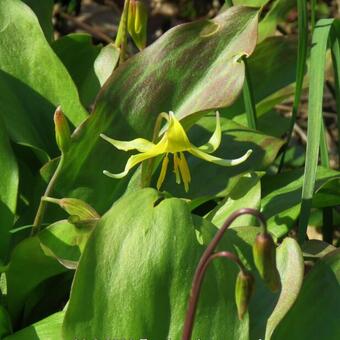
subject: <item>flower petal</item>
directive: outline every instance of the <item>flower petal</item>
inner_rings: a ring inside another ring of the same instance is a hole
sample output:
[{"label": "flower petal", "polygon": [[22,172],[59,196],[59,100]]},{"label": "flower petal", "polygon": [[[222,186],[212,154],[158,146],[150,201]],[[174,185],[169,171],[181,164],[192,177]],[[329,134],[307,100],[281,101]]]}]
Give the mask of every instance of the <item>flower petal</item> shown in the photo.
[{"label": "flower petal", "polygon": [[102,172],[106,175],[110,177],[118,179],[126,176],[130,170],[132,168],[136,165],[144,161],[144,160],[152,158],[156,156],[154,153],[155,152],[144,152],[146,153],[142,153],[131,156],[128,160],[126,164],[125,168],[123,172],[117,174],[113,174],[105,170]]},{"label": "flower petal", "polygon": [[170,120],[169,121],[169,125],[164,135],[164,137],[167,142],[166,151],[172,153],[180,152],[181,151],[185,151],[191,147],[191,145],[186,133],[183,127],[172,112],[170,112],[169,115]]},{"label": "flower petal", "polygon": [[201,150],[196,147],[192,146],[192,147],[188,152],[199,158],[213,163],[218,165],[225,166],[234,166],[239,164],[242,163],[248,159],[252,152],[252,150],[248,150],[242,157],[235,159],[223,159],[213,156],[201,151]]},{"label": "flower petal", "polygon": [[144,152],[148,151],[155,146],[155,144],[147,140],[142,138],[138,138],[130,141],[121,141],[113,139],[103,134],[100,134],[101,139],[102,138],[111,144],[115,147],[120,150],[127,151],[136,149],[140,152]]},{"label": "flower petal", "polygon": [[159,190],[164,181],[166,174],[169,161],[169,158],[167,153],[163,160],[161,170],[157,183],[157,189]]},{"label": "flower petal", "polygon": [[216,113],[216,125],[215,130],[213,134],[207,143],[199,147],[199,151],[200,150],[207,153],[213,153],[219,146],[221,142],[221,128],[219,112],[217,110]]}]

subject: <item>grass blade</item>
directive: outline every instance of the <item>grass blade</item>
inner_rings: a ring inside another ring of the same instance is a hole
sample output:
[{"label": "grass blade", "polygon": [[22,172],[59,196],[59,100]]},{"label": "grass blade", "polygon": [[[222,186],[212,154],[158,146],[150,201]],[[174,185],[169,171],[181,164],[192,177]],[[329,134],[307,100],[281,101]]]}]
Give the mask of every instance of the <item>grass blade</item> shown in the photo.
[{"label": "grass blade", "polygon": [[322,108],[323,100],[324,78],[327,44],[330,31],[334,20],[332,19],[321,19],[316,25],[313,35],[311,53],[310,76],[309,101],[308,106],[308,122],[306,158],[302,194],[302,200],[300,214],[298,234],[300,244],[306,239],[306,233],[314,189],[320,144],[322,121]]},{"label": "grass blade", "polygon": [[296,84],[295,93],[291,119],[287,137],[287,142],[283,152],[282,157],[280,162],[279,171],[280,172],[284,164],[285,156],[288,147],[291,140],[293,129],[295,124],[300,102],[303,85],[303,82],[305,71],[307,55],[308,39],[308,21],[307,0],[297,0],[298,10],[298,54],[297,61]]}]

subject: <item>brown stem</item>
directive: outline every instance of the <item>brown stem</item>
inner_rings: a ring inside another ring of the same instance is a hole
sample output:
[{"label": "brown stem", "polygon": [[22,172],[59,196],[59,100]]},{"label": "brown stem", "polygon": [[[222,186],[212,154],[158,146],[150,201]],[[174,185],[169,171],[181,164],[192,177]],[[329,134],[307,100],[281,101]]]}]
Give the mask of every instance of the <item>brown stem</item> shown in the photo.
[{"label": "brown stem", "polygon": [[267,232],[267,226],[265,218],[259,211],[249,208],[242,208],[231,214],[225,221],[221,229],[217,233],[204,252],[197,267],[194,277],[190,296],[188,308],[184,325],[182,340],[190,340],[191,338],[194,322],[197,304],[199,296],[202,281],[206,270],[211,261],[217,257],[225,257],[235,262],[240,266],[241,270],[245,269],[240,260],[233,254],[229,252],[225,252],[213,253],[216,247],[222,238],[225,232],[235,219],[243,215],[248,214],[252,215],[258,219],[265,232]]}]

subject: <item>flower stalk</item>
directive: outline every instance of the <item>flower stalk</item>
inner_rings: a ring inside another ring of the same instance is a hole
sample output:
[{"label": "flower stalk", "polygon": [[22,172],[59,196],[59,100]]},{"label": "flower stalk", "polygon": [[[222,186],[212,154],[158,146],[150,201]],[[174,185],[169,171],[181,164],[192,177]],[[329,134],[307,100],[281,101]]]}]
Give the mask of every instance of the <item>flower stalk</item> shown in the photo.
[{"label": "flower stalk", "polygon": [[261,213],[254,209],[248,208],[242,208],[231,214],[226,220],[221,228],[217,233],[204,252],[200,260],[195,273],[192,286],[185,322],[184,324],[182,340],[190,340],[192,333],[197,305],[201,287],[205,272],[212,260],[222,257],[227,258],[237,264],[240,268],[241,272],[246,273],[247,271],[237,256],[232,253],[225,251],[214,253],[215,250],[225,233],[234,220],[243,215],[249,214],[254,216],[260,223],[263,228],[266,228],[266,222],[264,217]]}]

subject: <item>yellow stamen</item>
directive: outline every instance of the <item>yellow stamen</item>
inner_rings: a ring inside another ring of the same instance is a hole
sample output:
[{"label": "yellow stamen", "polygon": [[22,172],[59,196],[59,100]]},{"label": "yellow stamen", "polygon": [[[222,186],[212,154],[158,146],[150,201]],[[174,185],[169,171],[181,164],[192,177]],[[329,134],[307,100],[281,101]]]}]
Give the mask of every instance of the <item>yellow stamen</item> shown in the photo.
[{"label": "yellow stamen", "polygon": [[185,157],[183,153],[184,152],[180,152],[180,158],[179,167],[183,181],[186,193],[189,189],[189,183],[191,182],[191,178],[190,171]]},{"label": "yellow stamen", "polygon": [[181,181],[179,169],[179,163],[180,161],[177,155],[177,153],[174,153],[173,159],[174,161],[174,170],[176,177],[176,183],[179,184],[181,183]]},{"label": "yellow stamen", "polygon": [[161,170],[157,183],[157,189],[159,190],[164,181],[166,174],[169,161],[168,155],[167,153],[163,160]]}]

